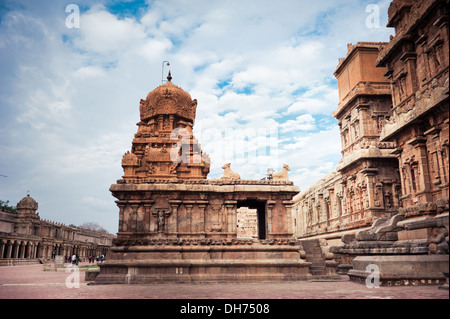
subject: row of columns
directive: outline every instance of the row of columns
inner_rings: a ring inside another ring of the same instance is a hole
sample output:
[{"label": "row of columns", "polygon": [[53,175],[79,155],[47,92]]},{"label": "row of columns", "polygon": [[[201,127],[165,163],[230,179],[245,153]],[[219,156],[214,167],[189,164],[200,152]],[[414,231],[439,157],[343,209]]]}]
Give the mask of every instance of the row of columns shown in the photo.
[{"label": "row of columns", "polygon": [[86,247],[77,245],[57,244],[45,243],[29,241],[11,240],[0,240],[0,259],[7,259],[11,258],[22,259],[29,259],[40,258],[51,259],[54,255],[69,256],[77,253],[82,258],[90,256],[102,255],[106,255],[106,248],[100,247]]}]

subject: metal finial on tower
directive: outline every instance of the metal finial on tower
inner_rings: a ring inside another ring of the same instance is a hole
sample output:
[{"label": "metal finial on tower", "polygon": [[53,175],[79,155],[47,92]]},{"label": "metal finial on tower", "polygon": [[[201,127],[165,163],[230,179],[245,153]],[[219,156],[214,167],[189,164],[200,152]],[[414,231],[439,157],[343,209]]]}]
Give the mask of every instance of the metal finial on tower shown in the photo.
[{"label": "metal finial on tower", "polygon": [[172,80],[172,78],[170,70],[169,69],[168,77],[167,75],[167,80],[170,81]]},{"label": "metal finial on tower", "polygon": [[164,74],[164,67],[165,65],[170,66],[170,65],[169,61],[163,61],[162,64],[162,85],[164,82],[164,78],[163,80]]}]

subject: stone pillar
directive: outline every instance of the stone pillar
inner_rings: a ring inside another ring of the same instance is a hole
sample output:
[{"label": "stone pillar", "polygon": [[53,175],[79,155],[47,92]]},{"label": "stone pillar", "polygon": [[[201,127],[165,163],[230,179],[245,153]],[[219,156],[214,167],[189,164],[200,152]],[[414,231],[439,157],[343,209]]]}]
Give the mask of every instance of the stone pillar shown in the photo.
[{"label": "stone pillar", "polygon": [[6,241],[5,243],[2,239],[0,242],[0,259],[2,259],[4,255],[6,245]]},{"label": "stone pillar", "polygon": [[19,249],[20,245],[17,241],[15,242],[14,243],[14,252],[13,256],[10,257],[12,258],[18,258],[19,254]]},{"label": "stone pillar", "polygon": [[29,244],[28,247],[27,258],[31,258],[30,259],[34,258],[34,251],[35,243],[33,242]]},{"label": "stone pillar", "polygon": [[25,246],[24,258],[30,258],[31,243],[29,243],[26,245]]},{"label": "stone pillar", "polygon": [[34,243],[33,250],[33,258],[39,258],[39,243]]},{"label": "stone pillar", "polygon": [[272,234],[272,224],[273,220],[272,219],[272,215],[273,207],[275,206],[276,202],[273,200],[268,200],[267,203],[267,232],[266,237],[268,237],[271,232]]},{"label": "stone pillar", "polygon": [[13,243],[9,242],[9,245],[7,242],[6,251],[7,249],[6,254],[5,258],[11,258],[12,249]]}]

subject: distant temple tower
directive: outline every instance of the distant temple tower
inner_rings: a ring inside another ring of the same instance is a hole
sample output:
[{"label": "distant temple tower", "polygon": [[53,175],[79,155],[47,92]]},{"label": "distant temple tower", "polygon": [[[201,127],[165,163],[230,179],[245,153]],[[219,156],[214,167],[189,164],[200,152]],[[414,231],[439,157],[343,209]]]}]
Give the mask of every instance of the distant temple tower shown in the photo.
[{"label": "distant temple tower", "polygon": [[337,80],[339,95],[339,104],[333,115],[338,121],[341,138],[341,150],[342,156],[335,170],[294,198],[297,221],[296,236],[303,237],[330,234],[329,237],[340,238],[343,232],[355,231],[371,225],[376,219],[397,213],[400,202],[400,183],[394,143],[379,141],[385,120],[389,119],[392,100],[389,80],[384,75],[387,69],[374,67],[379,51],[385,43],[375,42],[359,42],[355,44],[348,44],[348,51],[346,57],[340,59],[334,74]]},{"label": "distant temple tower", "polygon": [[341,134],[342,152],[342,157],[336,168],[344,176],[342,181],[345,201],[344,212],[349,215],[346,221],[356,227],[369,223],[380,217],[390,216],[397,213],[400,202],[400,181],[398,173],[398,165],[394,151],[395,147],[393,142],[380,142],[379,138],[385,122],[391,115],[392,98],[389,80],[384,75],[386,68],[376,68],[375,64],[380,48],[387,43],[379,42],[359,42],[353,45],[349,44],[347,56],[340,60],[334,73],[338,83],[340,101],[337,109],[332,115],[337,119]]}]

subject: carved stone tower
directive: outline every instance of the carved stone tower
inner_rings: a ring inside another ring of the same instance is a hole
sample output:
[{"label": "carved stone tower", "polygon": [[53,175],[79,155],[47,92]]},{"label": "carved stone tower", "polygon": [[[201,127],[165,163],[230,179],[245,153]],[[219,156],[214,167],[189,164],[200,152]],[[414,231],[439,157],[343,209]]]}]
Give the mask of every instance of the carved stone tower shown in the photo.
[{"label": "carved stone tower", "polygon": [[353,227],[360,227],[365,224],[372,223],[375,219],[397,213],[400,202],[400,183],[394,143],[390,142],[380,142],[379,139],[385,120],[390,118],[391,112],[392,100],[389,80],[384,75],[387,69],[374,67],[380,48],[387,43],[379,42],[359,42],[353,45],[349,44],[347,56],[340,60],[335,73],[338,84],[340,101],[337,110],[332,114],[338,121],[341,135],[342,149],[342,157],[336,169],[342,174],[343,196],[345,203],[342,208],[353,222]]},{"label": "carved stone tower", "polygon": [[15,225],[15,232],[22,234],[34,235],[38,234],[40,226],[40,218],[37,212],[38,207],[38,203],[28,194],[18,202],[16,206],[17,210],[17,219]]},{"label": "carved stone tower", "polygon": [[140,120],[138,124],[138,130],[133,140],[131,152],[124,154],[122,161],[122,166],[124,170],[124,179],[160,178],[165,179],[177,178],[182,179],[205,179],[209,173],[210,161],[208,156],[202,153],[200,146],[194,137],[192,130],[194,123],[197,105],[197,100],[192,100],[190,95],[182,89],[171,82],[170,72],[167,82],[149,93],[146,99],[140,101]]}]

